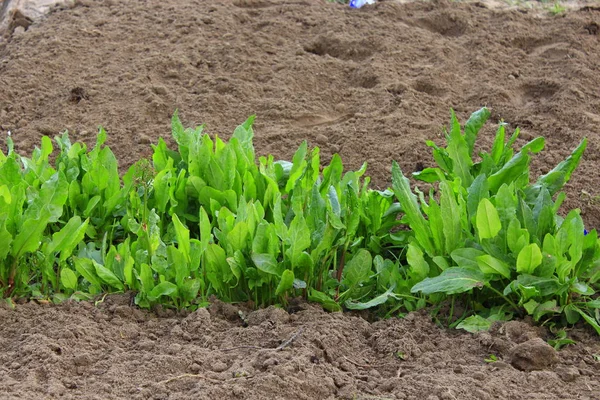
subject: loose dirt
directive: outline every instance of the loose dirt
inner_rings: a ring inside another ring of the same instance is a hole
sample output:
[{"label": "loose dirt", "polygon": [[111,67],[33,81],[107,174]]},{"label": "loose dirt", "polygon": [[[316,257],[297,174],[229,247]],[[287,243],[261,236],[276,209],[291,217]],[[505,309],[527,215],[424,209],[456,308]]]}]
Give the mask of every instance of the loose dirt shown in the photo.
[{"label": "loose dirt", "polygon": [[[356,11],[342,5],[306,0],[99,1],[77,0],[74,7],[58,7],[43,20],[15,30],[0,43],[0,146],[5,149],[5,132],[10,130],[18,150],[29,154],[42,135],[53,136],[68,128],[72,138],[94,144],[97,125],[104,125],[123,168],[150,154],[150,144],[170,133],[170,117],[177,108],[186,126],[207,123],[207,131],[226,137],[251,114],[256,113],[256,152],[289,159],[302,139],[320,147],[326,163],[333,153],[340,153],[348,168],[357,168],[367,160],[375,187],[389,186],[391,160],[397,160],[406,173],[434,164],[424,140],[442,142],[441,127],[447,123],[451,106],[464,121],[471,112],[485,105],[492,109],[494,122],[504,118],[510,128],[522,127],[520,145],[541,134],[547,138],[547,149],[533,162],[533,175],[544,173],[569,154],[583,136],[591,140],[581,166],[568,186],[566,208],[580,207],[588,228],[600,227],[599,151],[600,141],[600,6],[587,6],[556,17],[538,11],[495,9],[483,3],[398,3],[386,0]],[[542,343],[550,334],[525,322],[513,322],[477,336],[438,328],[423,314],[370,323],[357,316],[326,313],[306,304],[295,314],[272,308],[249,313],[246,328],[234,307],[219,305],[184,316],[148,313],[129,307],[128,300],[112,296],[97,308],[87,303],[50,306],[28,304],[0,311],[0,398],[154,398],[331,399],[335,398],[458,399],[599,399],[600,363],[593,358],[600,353],[598,338],[581,329],[568,332],[579,343],[557,353]],[[483,145],[490,145],[495,126],[488,126],[482,134]],[[491,353],[500,361],[485,363]]]},{"label": "loose dirt", "polygon": [[[183,316],[167,312],[149,313],[129,307],[130,297],[109,296],[97,307],[89,303],[54,306],[31,304],[17,306],[16,310],[0,308],[0,398],[135,399],[474,399],[597,399],[600,363],[593,359],[600,351],[598,337],[581,330],[573,330],[570,334],[579,343],[557,352],[545,343],[548,333],[527,323],[516,321],[493,327],[492,332],[475,335],[438,328],[426,314],[410,314],[403,318],[370,323],[358,316],[325,312],[319,307],[302,303],[296,304],[292,314],[275,307],[254,311],[216,302],[210,307]],[[498,357],[496,362],[485,362],[491,355]]]}]

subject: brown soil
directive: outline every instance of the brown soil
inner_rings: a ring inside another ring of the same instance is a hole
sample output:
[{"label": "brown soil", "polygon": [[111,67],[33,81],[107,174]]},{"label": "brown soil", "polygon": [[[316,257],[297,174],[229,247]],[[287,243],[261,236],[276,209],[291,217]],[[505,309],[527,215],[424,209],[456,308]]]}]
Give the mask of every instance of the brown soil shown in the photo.
[{"label": "brown soil", "polygon": [[[273,307],[244,314],[246,327],[235,306],[218,303],[185,316],[162,312],[158,315],[130,308],[128,296],[110,296],[97,307],[87,303],[47,306],[32,304],[18,306],[16,311],[0,307],[0,398],[131,399],[490,399],[597,399],[600,365],[593,355],[600,352],[598,338],[576,329],[570,335],[579,342],[557,353],[539,337],[546,338],[546,332],[523,322],[511,322],[495,327],[492,332],[475,335],[441,329],[422,314],[410,314],[405,318],[370,323],[357,316],[326,313],[317,307],[301,303],[294,314]],[[485,361],[493,353],[499,361],[489,363]]]},{"label": "brown soil", "polygon": [[[391,160],[396,159],[406,172],[433,164],[425,139],[440,140],[452,106],[463,120],[484,104],[493,109],[493,120],[505,119],[511,128],[522,127],[521,143],[544,134],[548,149],[534,163],[533,174],[544,172],[563,159],[584,135],[591,139],[582,165],[568,186],[567,207],[580,207],[588,227],[600,227],[599,151],[600,141],[600,9],[589,7],[557,17],[527,11],[490,9],[483,4],[416,3],[402,4],[389,1],[358,10],[319,1],[243,0],[177,0],[101,1],[78,0],[75,7],[55,11],[43,21],[17,30],[0,45],[0,132],[11,131],[18,150],[29,153],[43,135],[53,136],[67,128],[74,139],[93,144],[98,123],[109,131],[111,145],[124,167],[147,155],[158,136],[169,136],[170,116],[177,107],[186,126],[206,122],[208,131],[226,137],[251,113],[258,114],[255,143],[259,153],[289,159],[301,140],[320,146],[325,159],[339,151],[349,168],[357,168],[366,160],[376,186],[389,186]],[[0,398],[155,398],[325,399],[329,398],[466,399],[598,399],[600,363],[593,358],[600,353],[598,337],[578,329],[569,333],[579,343],[556,354],[540,341],[547,333],[519,321],[496,327],[492,333],[476,335],[440,329],[421,314],[371,324],[356,316],[326,313],[310,305],[292,316],[274,308],[248,314],[248,327],[244,327],[236,309],[219,304],[184,317],[149,314],[129,307],[127,299],[111,297],[97,308],[87,303],[57,306],[23,305],[14,310],[0,309]],[[482,134],[483,143],[491,144],[492,126]],[[500,357],[500,362],[485,363],[490,353]],[[291,337],[296,339],[282,350],[274,350]]]}]

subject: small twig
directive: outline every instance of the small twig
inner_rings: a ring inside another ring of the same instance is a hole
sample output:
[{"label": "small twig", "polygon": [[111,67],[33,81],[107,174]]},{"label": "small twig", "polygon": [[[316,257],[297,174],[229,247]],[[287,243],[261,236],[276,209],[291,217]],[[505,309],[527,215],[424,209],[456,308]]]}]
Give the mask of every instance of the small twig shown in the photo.
[{"label": "small twig", "polygon": [[178,376],[174,377],[158,382],[158,384],[167,384],[174,381],[185,378],[189,377],[194,378],[198,378],[206,380],[215,383],[223,384],[223,381],[211,378],[206,377],[202,375],[194,374],[183,374]]},{"label": "small twig", "polygon": [[275,349],[275,351],[280,351],[292,344],[296,339],[300,336],[304,329],[304,327],[300,327],[297,332]]},{"label": "small twig", "polygon": [[370,365],[360,364],[352,360],[345,356],[343,356],[344,359],[349,362],[358,367],[363,368],[367,368],[365,369],[372,368],[374,367]]}]

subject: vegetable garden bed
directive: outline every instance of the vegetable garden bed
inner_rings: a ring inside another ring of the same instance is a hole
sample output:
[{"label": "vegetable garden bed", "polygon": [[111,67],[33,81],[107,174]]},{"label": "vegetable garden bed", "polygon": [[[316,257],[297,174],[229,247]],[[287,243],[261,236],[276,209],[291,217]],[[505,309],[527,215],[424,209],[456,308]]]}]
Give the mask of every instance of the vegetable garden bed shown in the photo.
[{"label": "vegetable garden bed", "polygon": [[[136,381],[106,388],[114,395],[156,396],[212,394],[206,396],[274,397],[278,385],[288,388],[281,396],[315,398],[364,396],[461,398],[510,397],[505,386],[483,375],[500,371],[499,378],[519,381],[515,391],[535,397],[564,397],[571,389],[586,396],[598,369],[598,348],[592,332],[599,331],[597,208],[593,174],[580,172],[593,168],[598,132],[595,126],[592,52],[597,46],[593,8],[573,13],[544,25],[538,17],[458,5],[379,5],[351,11],[339,5],[276,4],[250,1],[188,10],[189,5],[165,9],[164,2],[138,9],[136,31],[140,36],[160,13],[179,28],[152,36],[145,49],[125,45],[107,26],[131,12],[115,4],[80,3],[13,37],[4,50],[0,79],[7,81],[1,125],[11,132],[0,160],[1,293],[7,298],[5,363],[6,387],[20,391],[19,382],[30,382],[31,390],[80,397],[90,381],[94,392],[121,378],[120,346],[134,346],[141,373]],[[21,81],[11,81],[38,40],[50,40],[45,30],[60,26],[75,44],[96,44],[97,50],[75,57],[103,57],[102,43],[123,53],[81,74],[70,90],[56,85],[66,77],[48,73],[41,60],[31,72],[29,84],[44,76],[45,95],[18,97]],[[200,129],[185,129],[176,113],[172,120],[172,137],[158,140],[161,121],[177,107],[183,115],[227,116],[227,125],[244,110],[259,114],[255,136],[252,116],[223,140]],[[138,87],[146,102],[127,101],[145,122],[129,133],[110,110],[118,105],[106,93]],[[217,29],[232,18],[241,26],[256,29],[252,17],[265,20],[253,43]],[[56,314],[58,322],[72,312],[76,321],[53,334],[34,323],[45,312]],[[353,30],[382,39],[374,44],[322,29],[316,21],[330,18],[340,31]],[[497,20],[523,28],[526,34],[496,38],[483,25]],[[491,68],[476,67],[501,46],[513,48],[513,67],[500,61]],[[110,134],[89,135],[85,121],[107,107],[102,119]],[[462,364],[442,347],[453,340],[474,348]],[[450,105],[465,119],[462,127],[454,113],[446,131],[432,113]],[[404,389],[414,368],[432,379],[430,386]],[[362,310],[373,325],[352,316],[325,314],[304,298],[330,311]],[[297,20],[295,35],[270,36],[290,18]],[[96,347],[100,338],[83,327],[94,325],[111,337],[101,353]],[[441,51],[426,52],[402,44],[408,39],[430,43]],[[151,384],[145,380],[155,356],[166,361]],[[437,323],[477,333],[471,336],[436,328],[425,316],[429,312]],[[287,83],[288,101],[277,102],[277,78]],[[562,104],[580,108],[586,118],[570,119]],[[69,379],[60,379],[48,366],[70,366]],[[458,54],[440,50],[448,47],[468,53],[469,67],[460,64]],[[246,44],[265,50],[270,63],[247,52]],[[15,305],[21,299],[39,303],[67,301],[63,306]],[[206,103],[207,112],[185,106],[189,97]],[[423,181],[432,191],[423,195],[406,176]],[[543,328],[506,320],[527,315]],[[414,54],[424,64],[414,67],[397,48]],[[147,82],[127,71],[132,66],[147,69]],[[319,326],[319,321],[340,322],[328,335]],[[307,98],[289,89],[307,81]],[[432,376],[447,370],[451,384],[444,384]],[[167,45],[177,49],[165,57],[153,52]],[[550,388],[534,386],[541,376],[554,383]],[[90,31],[77,24],[87,19],[100,29]],[[57,110],[63,123],[52,112],[54,98],[64,102]],[[243,106],[224,112],[225,99]],[[488,104],[468,118],[468,106]],[[247,392],[252,383],[265,381],[262,390]],[[198,47],[197,35],[216,45]],[[138,54],[130,63],[122,63],[129,50]],[[349,350],[336,353],[334,337]],[[293,71],[322,70],[299,78]],[[47,138],[67,126],[71,134]],[[98,310],[89,303],[71,304],[73,300],[95,300]],[[326,82],[339,90],[314,90]],[[350,157],[346,169],[337,153]],[[399,30],[382,30],[386,20]],[[158,315],[135,309],[131,306],[153,309]],[[122,74],[96,74],[122,68]],[[485,78],[488,70],[496,74],[496,81]],[[556,131],[539,131],[551,123]],[[494,85],[506,79],[506,90]],[[72,340],[84,347],[80,355]],[[278,77],[263,75],[272,69]]]}]

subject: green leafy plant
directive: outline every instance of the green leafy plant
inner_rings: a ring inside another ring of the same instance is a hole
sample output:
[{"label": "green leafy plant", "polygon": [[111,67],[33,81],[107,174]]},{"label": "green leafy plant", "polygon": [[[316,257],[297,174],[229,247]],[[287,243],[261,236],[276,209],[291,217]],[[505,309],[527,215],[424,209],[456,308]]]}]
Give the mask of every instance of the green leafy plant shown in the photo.
[{"label": "green leafy plant", "polygon": [[[535,320],[560,315],[569,323],[576,323],[581,317],[600,333],[600,325],[596,317],[598,306],[593,287],[597,282],[600,256],[597,231],[593,230],[587,234],[578,210],[571,210],[564,219],[557,213],[566,195],[559,192],[579,163],[587,142],[583,140],[570,156],[548,173],[531,183],[529,173],[530,154],[540,152],[545,144],[543,138],[534,139],[515,152],[512,147],[519,134],[518,129],[505,144],[505,127],[501,123],[490,152],[479,152],[479,161],[474,160],[474,151],[477,134],[490,115],[484,107],[472,115],[463,129],[452,111],[451,128],[446,133],[447,147],[441,148],[428,141],[438,165],[415,174],[415,178],[439,185],[439,196],[431,189],[428,200],[417,190],[418,197],[411,190],[408,181],[397,164],[393,164],[393,188],[404,212],[403,220],[411,229],[414,235],[409,239],[407,261],[410,267],[422,270],[427,276],[412,287],[412,292],[430,295],[441,293],[448,295],[468,293],[475,311],[503,304],[509,305],[516,314],[529,313]],[[486,325],[480,320],[469,320],[461,326],[473,329]],[[410,257],[411,247],[416,256]]]},{"label": "green leafy plant", "polygon": [[559,329],[555,334],[555,338],[553,339],[548,340],[548,344],[554,348],[555,350],[559,350],[568,345],[569,345],[577,343],[573,340],[568,338],[566,330],[562,329]]}]

